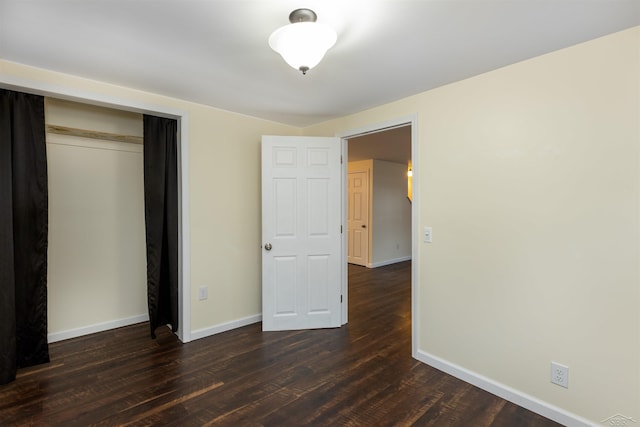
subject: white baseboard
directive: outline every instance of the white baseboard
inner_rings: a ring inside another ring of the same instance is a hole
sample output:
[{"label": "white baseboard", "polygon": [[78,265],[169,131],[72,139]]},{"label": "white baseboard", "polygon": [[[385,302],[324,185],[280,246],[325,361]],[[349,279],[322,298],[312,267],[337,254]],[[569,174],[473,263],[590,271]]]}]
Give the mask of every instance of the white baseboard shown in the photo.
[{"label": "white baseboard", "polygon": [[51,343],[64,340],[78,337],[117,328],[147,321],[149,320],[148,314],[142,314],[136,316],[99,323],[65,331],[50,333],[48,335],[48,342]]},{"label": "white baseboard", "polygon": [[[117,328],[148,321],[149,317],[147,313],[141,315],[90,325],[83,327],[65,331],[50,333],[48,335],[48,342],[51,343]],[[259,322],[262,320],[261,313],[221,324],[197,330],[191,332],[191,340],[203,338],[240,327]]]},{"label": "white baseboard", "polygon": [[255,323],[260,322],[262,319],[261,313],[243,318],[213,326],[192,331],[191,334],[191,341],[203,338],[234,329],[245,326]]},{"label": "white baseboard", "polygon": [[424,363],[484,390],[513,403],[568,427],[592,427],[596,424],[577,415],[555,406],[515,389],[440,358],[425,352],[418,350],[417,354],[415,358]]},{"label": "white baseboard", "polygon": [[403,257],[387,260],[374,263],[368,263],[367,266],[369,268],[375,268],[388,265],[411,260],[413,258],[410,256],[407,256]]}]

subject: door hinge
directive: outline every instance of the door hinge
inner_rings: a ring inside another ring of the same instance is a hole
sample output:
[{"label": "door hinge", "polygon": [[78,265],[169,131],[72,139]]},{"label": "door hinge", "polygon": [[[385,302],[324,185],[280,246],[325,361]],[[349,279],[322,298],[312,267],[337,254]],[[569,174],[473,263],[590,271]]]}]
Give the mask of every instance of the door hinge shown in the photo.
[{"label": "door hinge", "polygon": [[341,154],[340,159],[340,163],[343,164],[343,157]]},{"label": "door hinge", "polygon": [[343,295],[340,295],[340,303],[344,302],[343,301]]},{"label": "door hinge", "polygon": [[343,231],[343,227],[341,224],[340,228],[340,232],[342,235]]}]

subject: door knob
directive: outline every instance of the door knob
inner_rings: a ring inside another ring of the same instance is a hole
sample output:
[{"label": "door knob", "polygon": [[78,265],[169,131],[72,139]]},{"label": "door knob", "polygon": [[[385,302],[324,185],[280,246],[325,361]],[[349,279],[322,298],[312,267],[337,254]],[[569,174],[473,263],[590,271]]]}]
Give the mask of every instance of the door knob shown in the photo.
[{"label": "door knob", "polygon": [[272,245],[270,243],[266,243],[268,244],[265,244],[264,248],[266,249],[264,250],[270,251],[272,249]]},{"label": "door knob", "polygon": [[363,228],[366,228],[366,225],[364,224],[360,226]]}]

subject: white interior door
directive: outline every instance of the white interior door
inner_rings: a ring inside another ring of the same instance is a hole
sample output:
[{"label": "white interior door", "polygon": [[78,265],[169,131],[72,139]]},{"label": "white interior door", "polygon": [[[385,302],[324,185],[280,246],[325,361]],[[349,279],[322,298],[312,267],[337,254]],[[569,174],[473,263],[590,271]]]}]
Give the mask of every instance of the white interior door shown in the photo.
[{"label": "white interior door", "polygon": [[354,264],[363,266],[367,266],[368,261],[369,239],[368,219],[369,197],[369,175],[367,171],[353,172],[348,174],[348,212],[347,216],[348,222],[348,262]]},{"label": "white interior door", "polygon": [[262,303],[263,331],[339,327],[341,323],[341,183],[340,138],[262,136]]}]

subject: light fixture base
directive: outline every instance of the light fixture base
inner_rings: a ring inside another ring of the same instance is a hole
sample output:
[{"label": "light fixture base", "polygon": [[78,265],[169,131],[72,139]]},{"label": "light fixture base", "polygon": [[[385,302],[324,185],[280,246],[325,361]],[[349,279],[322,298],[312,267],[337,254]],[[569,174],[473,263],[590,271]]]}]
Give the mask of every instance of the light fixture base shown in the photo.
[{"label": "light fixture base", "polygon": [[290,23],[305,22],[317,22],[317,15],[313,10],[304,8],[300,8],[295,10],[290,13],[289,18]]},{"label": "light fixture base", "polygon": [[335,30],[328,25],[317,23],[317,16],[315,12],[309,9],[303,8],[294,10],[289,15],[290,24],[279,28],[273,32],[269,38],[269,46],[275,51],[292,67],[298,70],[304,75],[321,61],[326,51],[335,44],[337,37]]}]

